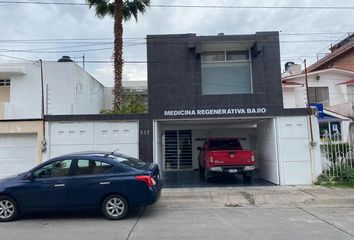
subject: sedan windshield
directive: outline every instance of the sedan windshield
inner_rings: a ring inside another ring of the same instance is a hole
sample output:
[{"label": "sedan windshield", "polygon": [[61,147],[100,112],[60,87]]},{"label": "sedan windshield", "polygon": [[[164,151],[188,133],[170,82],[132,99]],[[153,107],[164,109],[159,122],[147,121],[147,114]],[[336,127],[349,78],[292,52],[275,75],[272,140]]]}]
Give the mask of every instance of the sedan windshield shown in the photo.
[{"label": "sedan windshield", "polygon": [[128,156],[121,154],[118,155],[114,154],[109,154],[107,157],[119,162],[128,166],[139,169],[146,167],[149,164],[146,162],[141,160]]}]

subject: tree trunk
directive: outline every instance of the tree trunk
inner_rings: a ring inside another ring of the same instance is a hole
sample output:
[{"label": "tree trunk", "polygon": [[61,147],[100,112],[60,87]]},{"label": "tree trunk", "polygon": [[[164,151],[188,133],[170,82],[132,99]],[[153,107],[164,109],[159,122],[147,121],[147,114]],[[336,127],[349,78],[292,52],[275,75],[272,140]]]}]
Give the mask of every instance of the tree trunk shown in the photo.
[{"label": "tree trunk", "polygon": [[121,107],[122,103],[122,81],[123,59],[123,55],[122,57],[123,51],[123,25],[122,27],[123,21],[122,0],[115,0],[114,24],[114,84],[113,93],[114,97],[113,108],[114,111],[118,111]]}]

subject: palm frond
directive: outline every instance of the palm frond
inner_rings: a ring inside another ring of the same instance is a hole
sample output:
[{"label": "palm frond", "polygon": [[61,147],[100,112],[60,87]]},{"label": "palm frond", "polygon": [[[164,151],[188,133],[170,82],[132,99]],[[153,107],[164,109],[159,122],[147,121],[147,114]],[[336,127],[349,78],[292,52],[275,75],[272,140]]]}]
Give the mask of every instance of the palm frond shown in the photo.
[{"label": "palm frond", "polygon": [[109,0],[87,0],[85,1],[89,4],[89,8],[95,7],[96,16],[100,18],[102,18],[107,15],[109,15],[113,16],[114,14],[114,10],[112,11],[111,9],[113,5],[113,9],[114,7],[114,3],[110,3]]},{"label": "palm frond", "polygon": [[138,14],[139,12],[143,14],[150,5],[150,0],[124,0],[123,3],[123,17],[125,21],[130,20],[132,16],[134,17],[137,22],[138,19]]}]

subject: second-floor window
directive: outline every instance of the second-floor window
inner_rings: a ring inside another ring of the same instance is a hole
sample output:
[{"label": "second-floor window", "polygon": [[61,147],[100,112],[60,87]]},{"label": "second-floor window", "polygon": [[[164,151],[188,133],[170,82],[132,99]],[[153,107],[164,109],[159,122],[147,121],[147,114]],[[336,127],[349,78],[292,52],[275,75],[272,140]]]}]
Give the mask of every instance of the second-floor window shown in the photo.
[{"label": "second-floor window", "polygon": [[328,87],[310,87],[308,88],[309,94],[309,102],[312,103],[321,103],[328,104],[329,100],[329,91]]},{"label": "second-floor window", "polygon": [[10,79],[0,79],[0,87],[5,86],[10,86]]},{"label": "second-floor window", "polygon": [[234,94],[252,93],[251,66],[249,51],[230,50],[228,51],[204,51],[201,58],[202,64],[201,63],[202,71],[202,94],[205,95]]}]

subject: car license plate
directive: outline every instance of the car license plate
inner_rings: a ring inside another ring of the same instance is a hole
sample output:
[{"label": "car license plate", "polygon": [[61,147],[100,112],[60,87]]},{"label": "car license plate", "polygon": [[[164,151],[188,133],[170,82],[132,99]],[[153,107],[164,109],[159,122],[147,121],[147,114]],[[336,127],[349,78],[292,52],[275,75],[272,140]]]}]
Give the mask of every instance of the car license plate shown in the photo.
[{"label": "car license plate", "polygon": [[237,173],[238,171],[238,169],[229,169],[229,173]]}]

